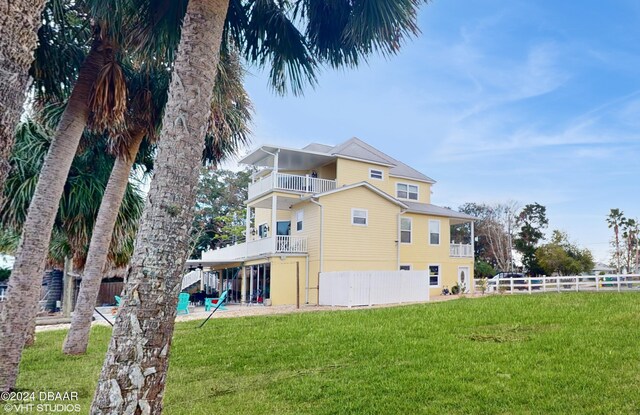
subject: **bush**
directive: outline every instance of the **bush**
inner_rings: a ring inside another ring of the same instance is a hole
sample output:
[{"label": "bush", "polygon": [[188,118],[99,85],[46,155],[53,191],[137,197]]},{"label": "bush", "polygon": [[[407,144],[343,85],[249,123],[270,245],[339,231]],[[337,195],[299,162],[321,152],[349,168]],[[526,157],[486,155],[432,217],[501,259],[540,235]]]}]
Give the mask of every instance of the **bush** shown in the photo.
[{"label": "bush", "polygon": [[474,278],[478,279],[483,278],[488,278],[492,277],[496,274],[496,270],[488,262],[480,260],[477,260],[474,265]]},{"label": "bush", "polygon": [[11,269],[4,268],[0,268],[0,281],[4,281],[8,279],[9,278],[11,273]]}]

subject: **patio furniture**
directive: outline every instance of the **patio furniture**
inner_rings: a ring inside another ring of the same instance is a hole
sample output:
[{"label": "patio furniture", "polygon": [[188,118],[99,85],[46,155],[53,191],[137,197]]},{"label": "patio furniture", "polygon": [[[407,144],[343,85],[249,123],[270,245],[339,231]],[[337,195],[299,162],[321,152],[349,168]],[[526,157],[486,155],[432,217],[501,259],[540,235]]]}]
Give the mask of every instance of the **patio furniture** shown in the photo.
[{"label": "patio furniture", "polygon": [[121,305],[121,297],[116,295],[117,296],[114,296],[116,304],[116,307],[120,307]]},{"label": "patio furniture", "polygon": [[226,310],[228,309],[224,306],[224,302],[226,299],[228,291],[224,291],[220,297],[218,298],[206,298],[205,301],[205,311],[209,311],[214,308],[219,304],[220,304],[218,308],[220,310]]},{"label": "patio furniture", "polygon": [[188,310],[189,302],[189,294],[187,293],[180,293],[179,296],[179,300],[177,306],[177,314],[180,314],[181,312],[185,314],[189,314],[189,308]]}]

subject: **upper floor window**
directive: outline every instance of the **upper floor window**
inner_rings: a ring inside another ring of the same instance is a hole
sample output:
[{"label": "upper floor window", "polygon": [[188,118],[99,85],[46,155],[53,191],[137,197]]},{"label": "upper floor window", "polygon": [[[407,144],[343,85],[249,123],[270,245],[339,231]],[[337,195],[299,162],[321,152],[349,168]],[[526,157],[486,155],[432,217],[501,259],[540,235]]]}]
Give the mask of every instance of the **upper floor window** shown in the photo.
[{"label": "upper floor window", "polygon": [[383,172],[382,170],[374,169],[369,169],[370,178],[379,180],[383,180],[384,177]]},{"label": "upper floor window", "polygon": [[399,270],[402,271],[411,271],[411,265],[409,264],[402,264],[404,265],[400,265]]},{"label": "upper floor window", "polygon": [[439,245],[440,243],[440,221],[438,220],[429,220],[429,244],[432,245]]},{"label": "upper floor window", "polygon": [[410,218],[401,218],[400,227],[400,233],[401,233],[400,237],[401,243],[411,243],[412,239],[412,219]]},{"label": "upper floor window", "polygon": [[303,223],[304,211],[302,210],[300,210],[296,212],[296,230],[298,231],[302,231],[303,229]]},{"label": "upper floor window", "polygon": [[397,183],[396,188],[397,194],[397,198],[402,199],[418,200],[418,186],[416,185],[405,184],[401,183]]},{"label": "upper floor window", "polygon": [[354,225],[367,226],[368,222],[368,211],[364,209],[359,209],[353,208],[351,213],[352,219],[352,224]]}]

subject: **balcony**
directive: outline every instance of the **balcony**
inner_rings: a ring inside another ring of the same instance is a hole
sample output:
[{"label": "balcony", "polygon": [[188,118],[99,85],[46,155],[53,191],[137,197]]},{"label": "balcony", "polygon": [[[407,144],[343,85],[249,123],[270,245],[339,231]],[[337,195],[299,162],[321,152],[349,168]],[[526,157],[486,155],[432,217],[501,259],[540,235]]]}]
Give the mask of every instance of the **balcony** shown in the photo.
[{"label": "balcony", "polygon": [[450,257],[467,258],[474,258],[473,246],[469,244],[455,244],[451,243],[450,246]]},{"label": "balcony", "polygon": [[246,243],[237,244],[222,248],[208,251],[202,254],[202,261],[213,262],[219,261],[224,262],[241,261],[245,259],[262,255],[279,254],[303,254],[307,252],[307,241],[306,237],[287,236],[280,235],[275,237],[275,242],[273,237],[260,239]]},{"label": "balcony", "polygon": [[281,190],[302,193],[312,193],[310,194],[322,193],[336,188],[336,181],[327,179],[315,178],[308,176],[295,175],[283,173],[272,173],[249,185],[248,194],[249,201],[263,194],[273,190]]}]

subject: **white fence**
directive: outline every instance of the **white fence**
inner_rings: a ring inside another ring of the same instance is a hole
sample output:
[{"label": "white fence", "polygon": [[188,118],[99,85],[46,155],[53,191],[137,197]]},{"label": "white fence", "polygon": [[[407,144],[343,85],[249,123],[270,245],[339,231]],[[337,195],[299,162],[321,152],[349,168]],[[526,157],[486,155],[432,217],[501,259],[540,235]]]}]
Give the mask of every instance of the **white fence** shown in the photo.
[{"label": "white fence", "polygon": [[[524,277],[504,278],[497,280],[488,280],[486,290],[491,293],[499,292],[514,293],[562,292],[567,292],[571,291],[576,292],[590,291],[594,292],[605,291],[636,291],[640,290],[640,274],[630,274],[628,275],[610,275],[582,276]],[[481,291],[481,285],[476,279],[475,285],[477,293]]]},{"label": "white fence", "polygon": [[362,306],[366,305],[429,301],[429,279],[427,271],[344,271],[342,272],[324,272],[320,274],[319,289],[319,304],[331,306]]},{"label": "white fence", "polygon": [[277,235],[276,238],[276,252],[281,253],[307,253],[307,241],[306,237],[301,237],[286,235]]}]

